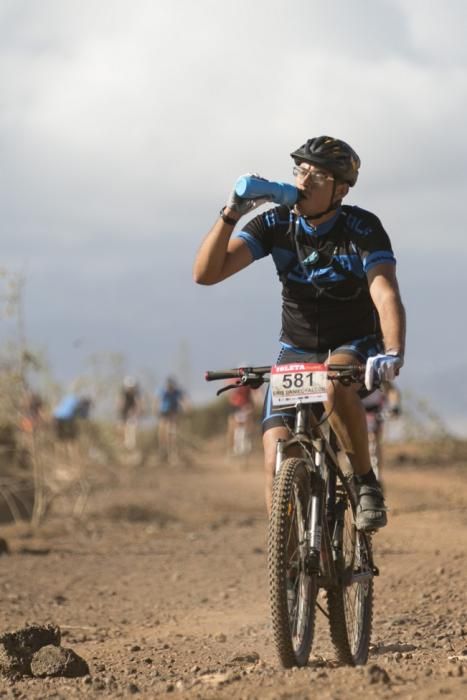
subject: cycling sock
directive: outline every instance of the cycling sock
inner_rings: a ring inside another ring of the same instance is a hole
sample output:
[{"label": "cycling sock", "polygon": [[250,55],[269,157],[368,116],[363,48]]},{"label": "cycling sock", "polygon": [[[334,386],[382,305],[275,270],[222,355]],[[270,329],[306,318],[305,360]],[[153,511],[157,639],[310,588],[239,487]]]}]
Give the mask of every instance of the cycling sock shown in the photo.
[{"label": "cycling sock", "polygon": [[363,475],[355,475],[355,480],[358,485],[379,486],[379,483],[374,472],[372,468],[365,474]]}]

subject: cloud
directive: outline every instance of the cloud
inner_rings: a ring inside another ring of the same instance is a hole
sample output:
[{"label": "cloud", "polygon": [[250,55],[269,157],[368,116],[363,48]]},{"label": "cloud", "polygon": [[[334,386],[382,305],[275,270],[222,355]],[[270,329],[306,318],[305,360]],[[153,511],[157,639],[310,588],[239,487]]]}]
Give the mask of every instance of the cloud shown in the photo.
[{"label": "cloud", "polygon": [[[189,209],[222,199],[233,178],[245,170],[258,169],[271,177],[290,178],[288,152],[311,134],[333,133],[349,140],[361,152],[364,165],[361,181],[377,182],[376,188],[405,188],[415,181],[438,182],[437,169],[465,179],[465,144],[457,138],[467,97],[463,65],[441,61],[434,66],[420,60],[431,47],[432,23],[423,15],[424,33],[413,19],[419,15],[402,4],[383,2],[258,2],[221,5],[207,0],[196,5],[179,0],[169,6],[148,2],[77,3],[10,4],[2,19],[4,67],[0,76],[4,107],[0,133],[5,155],[7,215],[22,210],[27,231],[32,219],[45,221],[50,234],[74,237],[98,228],[103,236],[155,233],[149,222],[162,219],[164,229],[170,225],[181,195]],[[441,185],[449,188],[449,177]]]},{"label": "cloud", "polygon": [[[27,265],[35,332],[47,336],[73,324],[65,316],[75,315],[82,327],[88,320],[97,343],[112,338],[112,328],[132,328],[128,343],[145,329],[134,309],[155,323],[170,340],[171,313],[178,333],[210,332],[209,322],[233,295],[241,311],[231,311],[238,326],[260,333],[242,310],[261,288],[263,304],[275,282],[273,271],[262,266],[217,289],[192,291],[190,264],[201,237],[212,224],[237,175],[254,169],[270,179],[290,179],[290,152],[310,136],[327,132],[348,140],[362,156],[361,178],[348,199],[378,213],[390,233],[399,257],[426,255],[427,273],[410,292],[412,299],[437,272],[442,237],[448,237],[457,259],[467,262],[467,240],[460,226],[466,181],[467,142],[463,136],[467,101],[465,28],[467,15],[466,3],[390,0],[265,0],[228,2],[175,0],[169,3],[122,0],[42,0],[41,4],[17,0],[0,5],[0,205],[2,212],[3,260],[11,267]],[[221,329],[225,347],[235,355],[240,334],[227,325]],[[189,300],[206,306],[206,311],[188,311]],[[163,298],[168,292],[171,306],[165,320]],[[279,309],[270,315],[270,329],[279,317]],[[106,330],[98,341],[103,317]]]}]

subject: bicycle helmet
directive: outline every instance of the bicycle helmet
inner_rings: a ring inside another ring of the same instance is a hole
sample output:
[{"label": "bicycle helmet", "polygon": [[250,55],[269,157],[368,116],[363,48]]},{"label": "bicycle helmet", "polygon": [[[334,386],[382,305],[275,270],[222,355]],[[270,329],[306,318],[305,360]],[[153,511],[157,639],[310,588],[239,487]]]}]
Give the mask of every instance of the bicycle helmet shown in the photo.
[{"label": "bicycle helmet", "polygon": [[353,149],[344,141],[328,136],[321,136],[310,139],[296,150],[289,155],[297,162],[307,162],[322,167],[332,173],[335,177],[348,183],[351,187],[355,185],[358,177],[358,171],[361,163],[360,159]]}]

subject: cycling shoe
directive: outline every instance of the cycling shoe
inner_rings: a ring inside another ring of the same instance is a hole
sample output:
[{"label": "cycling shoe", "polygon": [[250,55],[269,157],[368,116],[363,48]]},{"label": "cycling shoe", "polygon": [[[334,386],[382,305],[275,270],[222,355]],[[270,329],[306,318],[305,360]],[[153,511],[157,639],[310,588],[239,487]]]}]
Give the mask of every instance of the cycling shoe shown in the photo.
[{"label": "cycling shoe", "polygon": [[358,502],[356,516],[356,526],[358,530],[367,531],[365,532],[376,530],[386,526],[387,522],[387,509],[385,505],[383,493],[379,486],[371,486],[363,484],[358,486]]}]

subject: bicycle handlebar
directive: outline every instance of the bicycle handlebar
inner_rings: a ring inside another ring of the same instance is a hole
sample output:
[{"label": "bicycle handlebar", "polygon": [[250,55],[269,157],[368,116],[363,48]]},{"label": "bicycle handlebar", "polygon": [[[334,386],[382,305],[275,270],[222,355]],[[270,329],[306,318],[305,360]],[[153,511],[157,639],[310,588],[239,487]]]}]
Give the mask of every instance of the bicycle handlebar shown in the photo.
[{"label": "bicycle handlebar", "polygon": [[264,375],[269,373],[271,369],[271,366],[264,366],[260,367],[250,367],[230,369],[215,371],[207,371],[205,374],[205,381],[211,381],[225,379],[235,379],[233,378],[241,379],[244,377],[250,378],[253,380],[264,379]]},{"label": "bicycle handlebar", "polygon": [[[239,379],[242,385],[255,384],[257,389],[262,383],[269,381],[265,376],[271,372],[271,366],[261,366],[259,367],[250,367],[238,368],[215,371],[207,371],[205,374],[206,381],[212,381],[224,379]],[[365,364],[331,364],[327,366],[329,378],[349,382],[361,382],[365,371]]]}]

